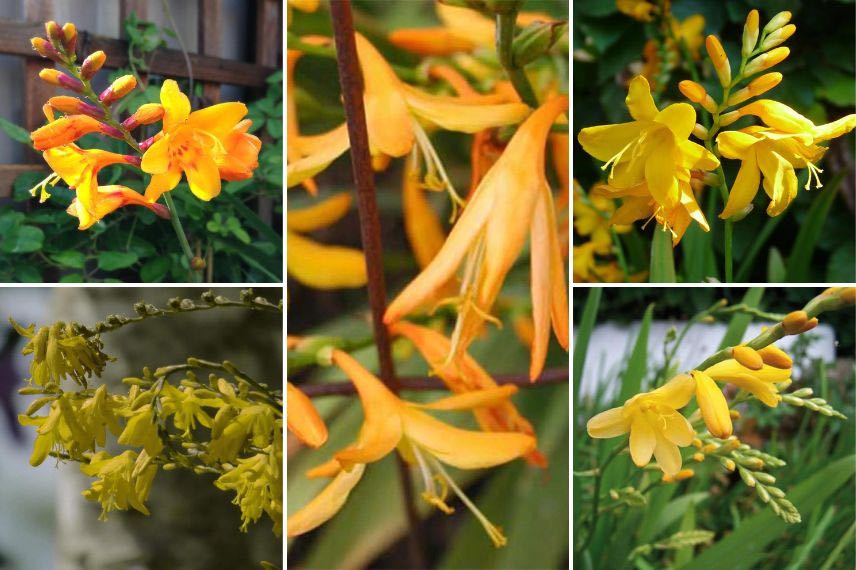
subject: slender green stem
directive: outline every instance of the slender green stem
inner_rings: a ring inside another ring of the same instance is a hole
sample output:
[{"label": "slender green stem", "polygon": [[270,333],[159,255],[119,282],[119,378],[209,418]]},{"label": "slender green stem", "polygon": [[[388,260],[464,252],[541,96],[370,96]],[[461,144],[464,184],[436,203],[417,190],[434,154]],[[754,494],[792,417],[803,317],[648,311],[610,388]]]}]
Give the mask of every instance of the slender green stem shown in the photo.
[{"label": "slender green stem", "polygon": [[523,102],[534,108],[539,106],[538,100],[523,69],[515,65],[513,59],[512,44],[514,36],[517,12],[513,11],[508,13],[498,14],[496,18],[497,31],[496,36],[496,48],[499,61],[508,75],[513,86]]},{"label": "slender green stem", "polygon": [[626,283],[629,279],[629,271],[624,252],[619,236],[614,227],[615,226],[610,226],[610,232],[615,248],[616,256],[624,277],[623,279]]},{"label": "slender green stem", "polygon": [[169,192],[165,192],[163,196],[167,207],[170,213],[170,218],[171,224],[177,236],[183,252],[187,258],[189,263],[192,278],[194,282],[200,282],[201,276],[196,268],[193,267],[194,255],[184,231],[173,200]]},{"label": "slender green stem", "polygon": [[614,448],[601,465],[595,466],[596,472],[594,484],[594,490],[592,500],[592,519],[586,539],[583,543],[576,551],[580,552],[584,551],[590,544],[596,529],[599,516],[599,501],[601,481],[605,470],[612,461],[623,451],[627,449],[626,445],[620,444]]}]

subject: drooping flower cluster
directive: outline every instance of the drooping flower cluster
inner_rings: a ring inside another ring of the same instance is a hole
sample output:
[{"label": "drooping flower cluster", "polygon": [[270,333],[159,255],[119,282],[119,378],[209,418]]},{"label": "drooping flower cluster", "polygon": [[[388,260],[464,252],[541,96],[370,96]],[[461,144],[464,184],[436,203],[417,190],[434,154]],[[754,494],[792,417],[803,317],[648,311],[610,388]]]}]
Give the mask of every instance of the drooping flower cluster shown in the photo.
[{"label": "drooping flower cluster", "polygon": [[[134,75],[122,75],[98,96],[92,89],[91,80],[107,60],[102,51],[91,53],[81,64],[77,64],[75,52],[77,33],[73,24],[67,23],[61,28],[54,22],[47,22],[46,37],[32,38],[32,45],[36,52],[62,67],[64,71],[47,68],[39,76],[48,83],[73,92],[76,96],[58,96],[50,98],[44,107],[47,124],[31,133],[33,146],[40,151],[53,172],[32,191],[40,193],[40,202],[49,198],[47,187],[62,180],[76,195],[67,213],[78,218],[80,229],[87,229],[110,213],[123,206],[136,205],[148,208],[161,217],[170,218],[169,210],[157,202],[162,194],[175,188],[184,173],[192,193],[202,200],[210,200],[220,192],[221,180],[239,180],[249,178],[256,166],[261,140],[247,132],[252,122],[242,119],[247,113],[246,105],[237,102],[223,103],[194,112],[190,111],[190,102],[172,79],[164,81],[161,91],[161,104],[145,103],[120,123],[112,107],[136,88],[137,81]],[[104,167],[115,164],[131,166],[152,175],[144,195],[122,185],[98,185],[98,174]],[[99,149],[84,149],[74,143],[83,136],[94,133],[120,140],[128,144],[132,154],[120,154]],[[140,143],[131,135],[137,128],[162,121],[162,130]]]}]

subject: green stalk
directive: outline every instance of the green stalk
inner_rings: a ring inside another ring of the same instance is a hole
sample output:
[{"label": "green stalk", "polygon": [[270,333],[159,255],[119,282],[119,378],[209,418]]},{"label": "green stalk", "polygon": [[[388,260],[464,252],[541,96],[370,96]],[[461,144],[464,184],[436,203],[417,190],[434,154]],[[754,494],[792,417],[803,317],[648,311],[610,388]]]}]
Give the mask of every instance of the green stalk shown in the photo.
[{"label": "green stalk", "polygon": [[193,266],[194,255],[184,231],[173,200],[170,193],[167,192],[163,194],[166,205],[170,213],[170,218],[171,224],[177,236],[182,249],[190,264],[191,275],[194,282],[201,282],[199,273]]},{"label": "green stalk", "polygon": [[671,233],[665,227],[658,224],[654,232],[654,237],[651,244],[650,269],[649,282],[656,283],[672,283],[676,282],[676,278]]},{"label": "green stalk", "polygon": [[512,44],[514,38],[517,10],[496,15],[496,24],[497,28],[496,39],[496,49],[500,63],[508,75],[513,86],[523,102],[533,108],[537,108],[539,104],[534,92],[523,69],[516,66],[513,61]]}]

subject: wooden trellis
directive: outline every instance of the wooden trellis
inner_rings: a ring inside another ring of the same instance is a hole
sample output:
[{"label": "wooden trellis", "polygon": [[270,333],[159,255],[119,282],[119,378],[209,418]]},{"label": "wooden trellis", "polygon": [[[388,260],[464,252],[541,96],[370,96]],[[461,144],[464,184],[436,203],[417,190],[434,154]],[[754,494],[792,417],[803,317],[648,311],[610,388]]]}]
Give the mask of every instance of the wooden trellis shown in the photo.
[{"label": "wooden trellis", "polygon": [[[221,58],[222,20],[222,0],[198,0],[198,39],[199,53],[189,53],[194,79],[202,83],[205,97],[213,102],[220,101],[220,85],[227,84],[260,89],[266,87],[266,78],[278,68],[281,62],[283,0],[255,0],[255,40],[254,59],[252,63]],[[39,79],[38,73],[45,65],[45,60],[39,57],[30,47],[30,38],[44,34],[44,21],[54,19],[54,0],[25,0],[25,21],[0,19],[0,54],[20,56],[25,69],[25,78],[21,87],[24,109],[23,126],[32,131],[45,123],[41,105],[57,91]],[[84,50],[88,53],[101,49],[108,55],[105,67],[114,69],[128,64],[127,45],[124,40],[97,36],[79,29],[78,51]],[[180,50],[158,49],[150,60],[149,73],[173,77],[188,77],[186,63]],[[25,164],[0,164],[0,198],[10,196],[14,179],[23,172],[44,169],[44,164],[40,154],[29,152]],[[145,19],[151,0],[120,0],[120,30],[122,21],[134,11],[140,19]]]}]

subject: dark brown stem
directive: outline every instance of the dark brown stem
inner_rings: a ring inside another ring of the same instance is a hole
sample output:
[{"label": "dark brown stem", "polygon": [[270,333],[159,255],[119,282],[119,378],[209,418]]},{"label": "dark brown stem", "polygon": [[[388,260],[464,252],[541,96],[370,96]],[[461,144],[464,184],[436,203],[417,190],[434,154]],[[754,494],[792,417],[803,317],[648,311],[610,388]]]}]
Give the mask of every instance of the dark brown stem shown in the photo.
[{"label": "dark brown stem", "polygon": [[[529,379],[528,374],[517,374],[495,375],[494,378],[499,385],[511,384],[525,388],[535,388],[564,383],[568,381],[568,368],[555,368],[544,371],[533,384]],[[335,395],[352,395],[356,393],[353,383],[346,381],[333,383],[315,384],[306,384],[300,385],[301,391],[311,398]],[[398,379],[401,390],[418,391],[447,390],[446,385],[439,379],[435,377],[408,377]]]},{"label": "dark brown stem", "polygon": [[[391,389],[397,392],[399,387],[393,364],[389,334],[383,322],[383,316],[386,309],[386,293],[382,262],[382,252],[379,215],[376,200],[363,97],[363,80],[357,56],[350,0],[331,0],[330,7],[337,57],[337,65],[350,143],[353,176],[357,192],[357,202],[363,251],[365,256],[368,281],[367,285],[374,335],[378,352],[381,380]],[[409,524],[408,541],[409,564],[411,568],[426,568],[419,532],[420,521],[415,502],[415,495],[409,469],[401,458],[397,456],[404,501]]]}]

